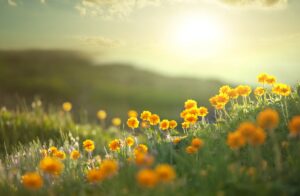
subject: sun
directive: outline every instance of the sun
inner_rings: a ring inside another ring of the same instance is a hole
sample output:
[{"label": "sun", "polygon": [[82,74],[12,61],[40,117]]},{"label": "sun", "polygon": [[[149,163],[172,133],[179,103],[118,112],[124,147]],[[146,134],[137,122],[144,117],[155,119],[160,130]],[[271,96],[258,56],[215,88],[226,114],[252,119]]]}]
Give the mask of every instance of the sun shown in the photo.
[{"label": "sun", "polygon": [[223,42],[225,39],[225,34],[224,29],[220,22],[214,17],[210,15],[206,14],[191,14],[184,16],[177,20],[172,31],[172,46],[178,51],[186,55],[198,57],[205,57],[210,56],[219,52],[222,47]]}]

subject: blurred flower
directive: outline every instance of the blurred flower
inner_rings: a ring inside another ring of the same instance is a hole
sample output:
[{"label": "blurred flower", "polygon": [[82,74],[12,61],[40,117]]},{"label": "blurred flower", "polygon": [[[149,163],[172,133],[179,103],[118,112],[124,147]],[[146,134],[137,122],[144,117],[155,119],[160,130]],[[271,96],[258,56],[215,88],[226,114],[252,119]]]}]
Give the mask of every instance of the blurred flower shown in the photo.
[{"label": "blurred flower", "polygon": [[148,151],[148,147],[147,146],[143,144],[139,144],[139,145],[135,147],[134,152],[135,154],[142,153],[147,153]]},{"label": "blurred flower", "polygon": [[246,139],[252,136],[256,130],[256,128],[257,128],[255,124],[251,122],[244,122],[240,124],[237,131],[241,133]]},{"label": "blurred flower", "polygon": [[265,89],[262,87],[258,87],[254,90],[254,94],[257,96],[261,96],[265,93]]},{"label": "blurred flower", "polygon": [[64,165],[56,158],[49,157],[45,157],[45,158],[41,160],[39,166],[41,170],[49,174],[54,175],[60,175],[60,174],[62,171],[64,167]]},{"label": "blurred flower", "polygon": [[67,112],[71,111],[72,107],[72,104],[69,102],[64,102],[62,105],[62,109],[66,112]]},{"label": "blurred flower", "polygon": [[256,174],[256,168],[254,167],[249,167],[247,170],[247,175],[251,177],[255,176]]},{"label": "blurred flower", "polygon": [[121,119],[117,117],[116,117],[112,119],[112,124],[117,127],[121,125]]},{"label": "blurred flower", "polygon": [[137,118],[138,116],[138,115],[137,111],[133,110],[129,110],[127,114],[128,114],[128,118],[134,117]]},{"label": "blurred flower", "polygon": [[172,166],[171,166],[167,164],[161,164],[156,166],[155,171],[158,177],[158,179],[160,182],[167,183],[172,182],[176,177],[176,173]]},{"label": "blurred flower", "polygon": [[184,122],[187,122],[191,124],[195,124],[197,122],[198,118],[196,115],[188,114],[187,114],[184,120],[186,121]]},{"label": "blurred flower", "polygon": [[45,149],[41,149],[40,152],[40,154],[44,157],[48,156],[48,151]]},{"label": "blurred flower", "polygon": [[93,141],[89,139],[88,139],[84,141],[83,144],[84,149],[88,152],[92,152],[95,148],[94,141]]},{"label": "blurred flower", "polygon": [[156,125],[160,123],[160,117],[156,114],[152,114],[149,119],[150,124],[152,125]]},{"label": "blurred flower", "polygon": [[249,139],[248,141],[251,145],[256,146],[263,144],[264,144],[266,138],[266,134],[264,130],[260,128],[257,128],[256,130]]},{"label": "blurred flower", "polygon": [[121,145],[121,143],[119,139],[115,139],[113,140],[109,143],[109,147],[111,151],[116,151],[120,149]]},{"label": "blurred flower", "polygon": [[228,134],[227,141],[227,145],[232,149],[238,149],[242,147],[246,144],[246,141],[244,137],[240,132],[236,131],[234,132],[232,132]]},{"label": "blurred flower", "polygon": [[181,138],[179,137],[175,137],[172,142],[174,143],[172,144],[178,144],[181,140]]},{"label": "blurred flower", "polygon": [[197,149],[198,149],[202,148],[204,143],[203,143],[202,139],[198,138],[194,138],[191,143],[191,146]]},{"label": "blurred flower", "polygon": [[105,120],[107,116],[107,114],[105,110],[99,110],[97,113],[97,115],[98,119],[103,120]]},{"label": "blurred flower", "polygon": [[237,99],[239,95],[236,89],[230,89],[227,93],[227,94],[229,97],[229,98],[233,99]]},{"label": "blurred flower", "polygon": [[190,123],[188,122],[184,122],[181,124],[183,129],[186,129],[190,127]]},{"label": "blurred flower", "polygon": [[87,181],[91,183],[95,183],[103,180],[104,178],[104,176],[102,172],[98,169],[91,169],[90,171],[89,169],[86,175]]},{"label": "blurred flower", "polygon": [[186,150],[185,148],[186,153],[191,154],[193,154],[197,152],[198,150],[198,149],[192,146],[188,146],[187,148],[186,146]]},{"label": "blurred flower", "polygon": [[41,176],[36,172],[28,172],[21,177],[21,181],[24,187],[28,188],[26,189],[36,190],[40,189],[43,185],[43,180]]},{"label": "blurred flower", "polygon": [[175,120],[171,120],[170,122],[169,120],[169,125],[170,129],[175,129],[177,126],[177,122]]},{"label": "blurred flower", "polygon": [[200,107],[198,110],[198,115],[202,117],[205,117],[208,113],[208,109],[205,107]]},{"label": "blurred flower", "polygon": [[273,85],[272,84],[276,83],[276,78],[274,76],[268,75],[266,80],[265,80],[267,84]]},{"label": "blurred flower", "polygon": [[107,177],[111,177],[115,175],[118,171],[118,165],[117,161],[109,159],[106,159],[105,161],[104,159],[100,166],[100,170],[106,178]]},{"label": "blurred flower", "polygon": [[230,86],[226,85],[223,86],[219,89],[219,93],[222,94],[229,94],[227,93],[231,90]]},{"label": "blurred flower", "polygon": [[160,129],[165,131],[166,130],[169,128],[169,121],[165,119],[161,121],[160,124]]},{"label": "blurred flower", "polygon": [[58,150],[55,146],[51,146],[48,150],[51,155],[52,153],[52,155],[56,153]]},{"label": "blurred flower", "polygon": [[149,124],[149,122],[147,121],[142,121],[141,126],[142,128],[146,128],[145,129],[150,127]]},{"label": "blurred flower", "polygon": [[258,82],[263,84],[266,83],[267,77],[268,79],[268,74],[264,73],[260,73],[262,74],[259,74],[257,78],[258,78]]},{"label": "blurred flower", "polygon": [[250,86],[246,85],[240,85],[236,88],[239,95],[245,97],[250,95],[251,91],[252,91]]},{"label": "blurred flower", "polygon": [[269,108],[270,109],[265,109],[265,110],[260,112],[257,117],[257,124],[262,128],[267,130],[274,129],[278,126],[279,122],[279,115],[277,111]]},{"label": "blurred flower", "polygon": [[187,109],[185,110],[184,110],[180,113],[180,117],[184,119],[185,117],[189,112]]},{"label": "blurred flower", "polygon": [[73,150],[70,155],[70,158],[73,160],[77,160],[80,156],[80,152],[77,150]]},{"label": "blurred flower", "polygon": [[140,116],[140,118],[144,121],[149,121],[150,120],[150,116],[152,115],[150,111],[143,111]]},{"label": "blurred flower", "polygon": [[135,156],[135,161],[136,165],[140,166],[144,166],[148,167],[152,165],[154,162],[154,157],[146,153],[136,153]]},{"label": "blurred flower", "polygon": [[199,115],[199,111],[198,108],[194,107],[193,108],[187,109],[189,115],[190,114],[198,116]]},{"label": "blurred flower", "polygon": [[285,84],[279,83],[275,84],[274,83],[272,90],[273,93],[283,96],[289,96],[291,93],[291,87]]},{"label": "blurred flower", "polygon": [[185,109],[190,109],[196,107],[197,107],[197,102],[194,100],[190,99],[186,101],[184,105]]},{"label": "blurred flower", "polygon": [[66,155],[64,151],[58,151],[53,155],[56,157],[62,160],[64,160],[66,157]]},{"label": "blurred flower", "polygon": [[295,116],[290,120],[289,125],[289,131],[292,136],[296,136],[300,134],[300,116]]},{"label": "blurred flower", "polygon": [[136,117],[130,117],[127,121],[127,123],[128,127],[134,129],[134,128],[138,128],[139,124],[139,122]]},{"label": "blurred flower", "polygon": [[127,146],[131,147],[132,146],[133,146],[135,142],[133,137],[129,136],[130,137],[127,137],[125,141]]},{"label": "blurred flower", "polygon": [[138,172],[136,177],[139,184],[144,187],[151,188],[155,187],[155,185],[156,185],[158,181],[158,177],[156,173],[152,170],[148,169],[143,169]]}]

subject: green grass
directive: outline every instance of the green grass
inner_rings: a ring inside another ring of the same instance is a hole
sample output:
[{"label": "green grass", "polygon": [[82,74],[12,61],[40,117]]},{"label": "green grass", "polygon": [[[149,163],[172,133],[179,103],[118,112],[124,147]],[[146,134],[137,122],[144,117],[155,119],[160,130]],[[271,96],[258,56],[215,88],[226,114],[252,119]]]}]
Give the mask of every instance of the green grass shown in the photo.
[{"label": "green grass", "polygon": [[[22,126],[16,127],[18,120],[12,121],[15,127],[14,134],[6,137],[13,137],[25,127],[29,126],[25,123],[39,121],[43,115],[54,116],[50,127],[65,127],[72,134],[66,134],[62,137],[58,135],[50,141],[43,141],[37,140],[21,145],[15,145],[9,155],[2,154],[3,159],[0,168],[0,195],[127,195],[264,195],[300,195],[299,183],[300,177],[300,160],[299,155],[300,143],[299,138],[290,137],[287,123],[293,116],[300,115],[300,97],[295,91],[288,97],[283,98],[270,94],[273,100],[265,102],[259,102],[254,98],[244,106],[241,101],[232,108],[227,108],[229,116],[210,124],[199,123],[197,127],[189,130],[186,138],[176,145],[166,139],[147,138],[146,130],[141,129],[138,133],[138,142],[147,144],[150,154],[155,157],[155,162],[152,168],[161,163],[168,163],[176,170],[177,178],[170,184],[160,184],[151,190],[138,185],[135,176],[141,168],[134,164],[128,162],[127,158],[132,154],[123,147],[119,153],[113,153],[108,150],[108,143],[113,137],[122,139],[133,134],[128,128],[120,129],[116,135],[109,130],[97,130],[95,135],[83,135],[75,128],[84,126],[73,122],[71,116],[63,117],[63,123],[59,113],[53,113],[29,111],[18,113],[17,118],[27,118],[27,121],[19,120]],[[231,150],[226,143],[228,133],[237,129],[240,123],[246,121],[255,122],[257,114],[266,108],[273,108],[280,114],[280,122],[275,131],[275,138],[270,137],[270,132],[267,132],[267,139],[263,145],[256,147],[248,145],[238,150]],[[39,171],[38,164],[41,159],[40,150],[52,146],[56,146],[67,153],[67,158],[62,161],[66,167],[60,176],[54,179],[42,173],[45,183],[39,191],[30,191],[23,187],[20,178],[27,171]],[[95,160],[98,155],[104,160],[106,154],[104,145],[108,154],[118,161],[120,169],[117,175],[109,179],[93,184],[87,182],[85,174],[91,165],[91,160]],[[204,142],[204,146],[195,154],[186,154],[185,149],[194,137],[200,137]],[[96,149],[93,153],[92,159],[82,147],[82,141],[90,138],[95,140]],[[83,155],[78,161],[70,160],[68,155],[71,149],[78,147]],[[281,156],[280,162],[282,166],[281,170],[276,169],[274,147],[279,147],[279,152]],[[6,114],[8,120],[18,112],[7,111],[4,116],[2,111],[2,122]],[[46,133],[49,128],[42,129],[46,122],[39,125],[41,129],[32,135]],[[155,127],[157,134],[155,138],[165,138],[163,134]],[[181,131],[171,133],[171,135],[184,135]],[[255,172],[250,175],[253,168]],[[46,137],[52,138],[52,134]],[[284,146],[282,142],[289,144]],[[96,125],[89,125],[95,128]],[[43,137],[39,135],[39,140]]]}]

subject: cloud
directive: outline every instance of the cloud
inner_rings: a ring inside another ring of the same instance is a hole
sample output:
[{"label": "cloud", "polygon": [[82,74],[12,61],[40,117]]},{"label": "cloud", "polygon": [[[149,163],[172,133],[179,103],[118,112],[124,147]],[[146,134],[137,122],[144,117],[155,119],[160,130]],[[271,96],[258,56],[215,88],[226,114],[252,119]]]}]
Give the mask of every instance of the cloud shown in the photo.
[{"label": "cloud", "polygon": [[229,5],[244,6],[252,6],[269,7],[274,7],[283,6],[287,4],[288,2],[288,0],[218,0],[221,2]]},{"label": "cloud", "polygon": [[76,36],[75,39],[79,40],[81,43],[88,46],[93,47],[104,49],[108,49],[117,48],[122,46],[126,43],[120,40],[112,39],[107,37],[101,36]]},{"label": "cloud", "polygon": [[16,1],[12,0],[8,0],[8,5],[13,6],[17,6],[17,5]]}]

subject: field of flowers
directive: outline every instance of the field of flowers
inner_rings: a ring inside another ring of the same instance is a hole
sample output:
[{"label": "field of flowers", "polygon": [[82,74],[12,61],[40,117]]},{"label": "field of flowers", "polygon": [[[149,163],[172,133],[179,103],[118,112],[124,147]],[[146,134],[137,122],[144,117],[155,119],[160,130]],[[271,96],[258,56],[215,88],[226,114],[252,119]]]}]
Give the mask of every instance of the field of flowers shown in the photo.
[{"label": "field of flowers", "polygon": [[[139,114],[135,110],[128,111],[128,119],[123,121],[117,117],[107,121],[109,113],[101,109],[97,114],[100,123],[77,123],[73,118],[71,102],[64,102],[61,109],[44,110],[41,101],[35,101],[30,109],[25,107],[12,111],[2,108],[0,112],[0,136],[1,142],[0,159],[0,195],[139,195],[282,195],[300,195],[300,189],[300,103],[299,88],[276,82],[276,77],[262,73],[258,77],[259,87],[253,89],[247,85],[240,85],[236,87],[222,86],[217,94],[209,100],[214,109],[210,111],[195,100],[187,100],[183,105],[183,111],[179,114],[181,121],[164,118],[147,108]],[[208,112],[213,113],[214,118],[208,118]]]}]

